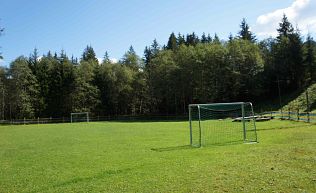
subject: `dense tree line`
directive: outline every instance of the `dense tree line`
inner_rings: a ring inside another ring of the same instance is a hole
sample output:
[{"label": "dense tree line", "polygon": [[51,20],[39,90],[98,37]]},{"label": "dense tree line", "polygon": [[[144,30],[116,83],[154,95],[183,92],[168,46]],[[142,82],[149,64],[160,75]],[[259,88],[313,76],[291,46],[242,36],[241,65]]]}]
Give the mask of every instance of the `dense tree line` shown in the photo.
[{"label": "dense tree line", "polygon": [[187,105],[191,103],[225,102],[238,101],[262,101],[277,97],[279,85],[283,91],[290,92],[303,88],[316,81],[316,44],[312,37],[308,35],[304,42],[298,29],[294,29],[285,15],[279,25],[277,37],[258,41],[244,18],[241,23],[239,32],[237,36],[230,35],[227,41],[220,40],[218,36],[203,33],[201,37],[193,33],[187,35],[171,33],[166,45],[160,46],[156,40],[145,49],[143,58],[139,57],[131,46],[119,62],[113,63],[106,51],[102,63],[98,63],[93,47],[87,46],[79,60],[73,57],[69,58],[63,50],[59,54],[50,52],[39,58],[36,48],[29,57],[20,56],[11,63],[8,69],[0,68],[1,118],[7,119],[22,118],[69,116],[70,112],[77,112],[88,111],[96,115],[145,114],[180,114],[187,113]]}]

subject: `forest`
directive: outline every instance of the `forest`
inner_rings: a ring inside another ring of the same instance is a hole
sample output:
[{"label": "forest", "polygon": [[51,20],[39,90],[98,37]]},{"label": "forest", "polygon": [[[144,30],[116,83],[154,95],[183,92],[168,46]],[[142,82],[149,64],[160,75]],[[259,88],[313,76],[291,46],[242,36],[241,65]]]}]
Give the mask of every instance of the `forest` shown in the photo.
[{"label": "forest", "polygon": [[161,45],[155,40],[148,46],[144,50],[143,56],[137,55],[132,46],[128,50],[118,62],[111,61],[108,52],[105,52],[102,64],[98,61],[92,46],[87,46],[80,58],[69,57],[63,50],[59,53],[50,52],[40,57],[36,48],[29,57],[19,56],[6,67],[0,67],[0,119],[15,119],[45,117],[69,117],[71,112],[89,112],[93,115],[180,115],[187,113],[188,105],[194,103],[229,102],[239,101],[264,102],[278,97],[278,87],[285,93],[301,90],[316,81],[316,44],[311,35],[304,37],[300,34],[300,30],[294,27],[285,15],[279,24],[277,37],[258,41],[244,18],[240,24],[240,31],[235,35],[230,35],[227,40],[223,40],[215,34],[214,36],[204,33],[200,37],[193,32],[188,34],[171,33],[166,44]]}]

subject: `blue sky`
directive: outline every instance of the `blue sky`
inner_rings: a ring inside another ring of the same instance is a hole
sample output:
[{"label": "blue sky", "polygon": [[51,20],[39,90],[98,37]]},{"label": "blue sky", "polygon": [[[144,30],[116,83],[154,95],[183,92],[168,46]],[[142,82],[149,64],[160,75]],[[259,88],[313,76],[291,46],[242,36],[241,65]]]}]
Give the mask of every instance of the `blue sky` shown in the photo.
[{"label": "blue sky", "polygon": [[146,45],[150,45],[155,37],[160,45],[166,43],[171,32],[184,34],[194,32],[200,35],[204,32],[214,35],[215,31],[223,39],[227,39],[229,32],[236,36],[242,18],[246,18],[251,28],[257,35],[259,39],[275,35],[275,29],[283,13],[287,14],[291,22],[298,25],[302,31],[303,35],[308,32],[314,35],[316,31],[316,4],[315,0],[262,0],[258,1],[248,0],[193,0],[103,0],[52,0],[48,1],[38,0],[25,1],[21,0],[0,0],[0,26],[5,27],[5,32],[0,38],[1,51],[4,57],[0,64],[6,66],[17,57],[21,55],[28,56],[36,46],[42,56],[50,50],[59,53],[62,48],[70,56],[80,57],[86,45],[92,45],[98,57],[102,58],[106,50],[111,58],[120,59],[132,44],[137,53],[141,56]]}]

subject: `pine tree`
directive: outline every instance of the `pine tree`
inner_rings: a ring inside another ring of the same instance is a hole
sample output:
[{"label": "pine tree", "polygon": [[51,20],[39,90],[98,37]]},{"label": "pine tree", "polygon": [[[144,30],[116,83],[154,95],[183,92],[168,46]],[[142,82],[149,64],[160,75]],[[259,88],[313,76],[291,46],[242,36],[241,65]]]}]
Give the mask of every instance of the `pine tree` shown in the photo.
[{"label": "pine tree", "polygon": [[82,55],[82,56],[81,60],[84,61],[91,61],[97,64],[98,64],[98,59],[97,61],[96,55],[93,48],[91,47],[93,46],[87,46],[84,51]]},{"label": "pine tree", "polygon": [[47,56],[47,58],[52,58],[52,56],[51,51],[48,51]]},{"label": "pine tree", "polygon": [[284,37],[288,37],[288,35],[293,33],[294,31],[294,29],[292,25],[288,20],[287,16],[284,13],[281,23],[279,23],[279,28],[277,30],[279,34],[277,37],[279,39],[284,36]]},{"label": "pine tree", "polygon": [[142,66],[141,67],[141,62],[139,57],[136,53],[133,48],[133,46],[130,46],[129,50],[125,53],[123,57],[121,62],[123,65],[128,67],[136,71],[138,71]]},{"label": "pine tree", "polygon": [[60,61],[68,60],[68,58],[66,53],[62,48],[59,58]]},{"label": "pine tree", "polygon": [[160,48],[160,47],[156,39],[154,39],[153,42],[150,47],[151,52],[153,57],[159,52]]},{"label": "pine tree", "polygon": [[187,34],[186,39],[186,45],[190,46],[188,45],[196,46],[200,41],[198,37],[199,36],[195,36],[197,35],[193,32],[192,34]]},{"label": "pine tree", "polygon": [[208,34],[207,39],[208,43],[211,43],[212,42],[212,38],[210,34]]},{"label": "pine tree", "polygon": [[109,56],[108,52],[106,51],[104,55],[103,60],[102,62],[106,64],[107,64],[111,62]]},{"label": "pine tree", "polygon": [[306,70],[306,76],[308,83],[316,81],[316,57],[315,59],[316,51],[316,43],[313,39],[310,34],[308,34],[307,39],[305,43],[304,63]]},{"label": "pine tree", "polygon": [[278,35],[276,43],[273,48],[275,72],[280,80],[282,80],[286,83],[283,89],[291,90],[298,89],[302,85],[304,80],[303,73],[303,59],[302,41],[300,35],[299,30],[294,31],[291,23],[290,23],[287,18],[284,14],[281,23],[279,24],[280,28],[277,29],[279,35]]},{"label": "pine tree", "polygon": [[170,36],[169,37],[169,38],[166,48],[170,50],[174,50],[173,51],[177,49],[177,39],[174,33],[172,32]]},{"label": "pine tree", "polygon": [[144,52],[144,57],[145,67],[148,67],[150,62],[152,58],[152,54],[153,56],[151,49],[146,46]]},{"label": "pine tree", "polygon": [[233,39],[234,39],[232,34],[230,33],[229,37],[228,38],[228,42],[231,43]]},{"label": "pine tree", "polygon": [[221,43],[219,38],[217,34],[215,33],[213,41],[213,43],[218,44],[220,44]]},{"label": "pine tree", "polygon": [[250,30],[249,26],[246,22],[245,18],[244,17],[240,25],[241,30],[240,30],[238,34],[239,34],[239,38],[244,40],[248,40],[252,42],[255,42],[255,37]]},{"label": "pine tree", "polygon": [[178,32],[177,43],[178,48],[180,45],[184,45],[185,44],[185,40],[184,35],[182,35],[179,33]]},{"label": "pine tree", "polygon": [[201,43],[208,43],[208,40],[204,32],[203,33],[201,37]]},{"label": "pine tree", "polygon": [[38,62],[38,59],[39,57],[37,48],[34,48],[32,55],[31,53],[29,58],[28,62],[29,60],[29,67],[31,68],[32,72],[36,74],[36,70]]}]

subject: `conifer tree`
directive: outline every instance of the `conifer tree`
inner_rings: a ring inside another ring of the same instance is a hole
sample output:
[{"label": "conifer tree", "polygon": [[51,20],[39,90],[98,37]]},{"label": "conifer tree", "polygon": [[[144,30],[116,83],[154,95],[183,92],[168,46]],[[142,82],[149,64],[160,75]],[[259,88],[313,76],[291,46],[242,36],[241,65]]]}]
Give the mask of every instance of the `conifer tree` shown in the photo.
[{"label": "conifer tree", "polygon": [[185,40],[184,35],[182,35],[179,33],[178,32],[177,43],[178,48],[180,45],[184,45],[185,44]]},{"label": "conifer tree", "polygon": [[241,29],[238,34],[239,34],[239,38],[244,40],[248,40],[252,42],[253,42],[255,41],[255,37],[250,30],[249,26],[246,22],[245,18],[243,18],[241,23],[240,26]]},{"label": "conifer tree", "polygon": [[305,44],[304,62],[304,63],[306,70],[306,76],[308,83],[316,81],[316,43],[313,39],[309,33],[308,35]]},{"label": "conifer tree", "polygon": [[138,71],[141,66],[141,62],[139,57],[134,50],[133,46],[130,46],[129,50],[125,53],[122,59],[121,63],[126,66],[136,71]]},{"label": "conifer tree", "polygon": [[212,42],[212,38],[210,34],[208,34],[207,39],[208,43],[211,43]]},{"label": "conifer tree", "polygon": [[203,33],[201,37],[201,43],[208,43],[208,40],[204,32]]},{"label": "conifer tree", "polygon": [[219,38],[217,34],[215,33],[213,41],[213,43],[218,44],[220,44],[221,43]]},{"label": "conifer tree", "polygon": [[174,50],[173,51],[177,49],[177,39],[174,33],[172,32],[169,38],[166,48],[170,50]]},{"label": "conifer tree", "polygon": [[82,55],[82,56],[81,60],[86,61],[92,61],[97,64],[98,64],[98,59],[97,61],[96,55],[93,48],[91,48],[93,47],[88,45],[85,49]]},{"label": "conifer tree", "polygon": [[160,48],[160,47],[156,39],[154,39],[153,42],[150,47],[152,55],[153,55],[153,57],[159,52]]},{"label": "conifer tree", "polygon": [[283,37],[288,37],[288,35],[293,33],[294,31],[294,29],[292,25],[288,20],[287,16],[284,13],[282,20],[279,24],[279,28],[277,30],[279,34],[277,37],[279,39],[281,39]]},{"label": "conifer tree", "polygon": [[104,55],[103,60],[102,62],[105,63],[110,63],[111,62],[109,56],[108,52],[106,51]]},{"label": "conifer tree", "polygon": [[148,67],[150,62],[152,58],[152,52],[150,48],[146,46],[144,52],[144,57],[145,67]]}]

